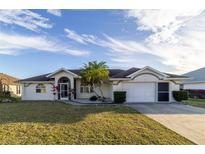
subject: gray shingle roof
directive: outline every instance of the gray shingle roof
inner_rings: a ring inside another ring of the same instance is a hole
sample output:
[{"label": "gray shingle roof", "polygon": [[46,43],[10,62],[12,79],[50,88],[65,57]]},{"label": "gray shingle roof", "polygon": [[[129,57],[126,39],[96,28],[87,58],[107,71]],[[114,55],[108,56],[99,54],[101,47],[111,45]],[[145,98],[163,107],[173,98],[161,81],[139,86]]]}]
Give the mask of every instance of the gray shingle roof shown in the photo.
[{"label": "gray shingle roof", "polygon": [[41,75],[28,78],[21,80],[18,81],[50,81],[54,80],[51,78],[45,77],[51,73],[48,73],[46,74]]},{"label": "gray shingle roof", "polygon": [[187,82],[191,82],[190,81],[196,82],[203,81],[205,82],[205,67],[198,69],[187,73],[183,75],[190,77],[192,79]]},{"label": "gray shingle roof", "polygon": [[168,78],[188,78],[188,76],[182,75],[177,75],[168,73],[164,73],[170,77]]},{"label": "gray shingle roof", "polygon": [[124,70],[119,73],[112,76],[112,78],[124,78],[129,75],[141,69],[137,68],[133,68],[135,67],[128,69],[129,70]]},{"label": "gray shingle roof", "polygon": [[[117,69],[109,69],[109,77],[112,78],[126,78],[126,76],[127,76],[139,70],[140,70],[140,68],[136,68],[134,67],[127,70]],[[53,81],[54,79],[46,77],[46,76],[50,74],[51,73],[46,73],[48,74],[44,74],[42,75],[36,76],[29,78],[24,79],[22,80],[18,80],[21,81]],[[67,70],[75,74],[80,75],[80,72],[83,70],[81,69],[74,69],[70,70]],[[183,78],[185,77],[186,79],[186,76],[182,76],[173,74],[165,73],[166,74],[170,76],[172,78]]]},{"label": "gray shingle roof", "polygon": [[[41,75],[28,78],[21,80],[18,81],[51,81],[54,79],[47,77],[46,76],[52,73],[49,73]],[[125,70],[117,69],[109,69],[109,77],[113,77],[112,76],[121,72]],[[80,75],[80,72],[83,70],[81,69],[74,69],[70,70],[67,70],[75,74]]]},{"label": "gray shingle roof", "polygon": [[0,73],[0,79],[3,84],[12,85],[16,85],[17,83],[15,82],[19,80],[19,79],[15,77],[8,75],[9,74]]}]

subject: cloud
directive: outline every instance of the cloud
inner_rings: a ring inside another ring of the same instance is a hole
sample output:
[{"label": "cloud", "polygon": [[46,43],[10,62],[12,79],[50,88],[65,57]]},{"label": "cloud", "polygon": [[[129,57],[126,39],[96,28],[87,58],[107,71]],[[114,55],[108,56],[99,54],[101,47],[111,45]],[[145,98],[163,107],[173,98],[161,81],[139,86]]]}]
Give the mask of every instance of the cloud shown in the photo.
[{"label": "cloud", "polygon": [[76,32],[67,28],[64,29],[64,30],[66,33],[68,38],[77,42],[85,45],[89,43],[95,44],[96,39],[97,38],[92,35],[82,34],[81,35],[76,33]]},{"label": "cloud", "polygon": [[89,55],[89,51],[82,50],[76,49],[67,45],[62,42],[58,40],[52,39],[50,36],[49,38],[44,36],[28,36],[24,35],[14,34],[2,33],[1,31],[0,36],[0,54],[4,54],[13,55],[20,54],[25,51],[25,52],[29,52],[30,49],[34,49],[35,50],[49,52],[54,53],[58,53],[67,54],[75,56],[84,56]]},{"label": "cloud", "polygon": [[[145,65],[152,64],[149,62],[161,64],[169,68],[173,71],[177,73],[182,73],[203,67],[205,66],[205,60],[204,62],[205,52],[205,12],[201,10],[130,10],[126,12],[126,18],[130,18],[134,20],[138,31],[144,31],[149,32],[147,38],[137,41],[132,39],[124,38],[119,38],[108,35],[105,34],[103,38],[99,38],[91,35],[93,39],[89,40],[72,30],[68,30],[69,34],[68,38],[80,43],[85,44],[93,44],[105,48],[109,51],[107,54],[110,58],[113,63],[111,64],[118,66],[133,66],[133,64],[140,65]],[[142,60],[142,54],[151,56]]]},{"label": "cloud", "polygon": [[129,10],[127,13],[127,17],[131,17],[134,18],[137,25],[137,29],[141,31],[149,31],[153,33],[148,39],[148,40],[153,42],[151,43],[160,43],[162,42],[175,43],[178,41],[177,37],[173,36],[179,30],[180,30],[190,22],[197,17],[204,11],[202,10]]},{"label": "cloud", "polygon": [[53,15],[61,17],[60,16],[62,15],[61,10],[57,9],[48,9],[47,12]]},{"label": "cloud", "polygon": [[[112,59],[116,62],[119,60],[118,64],[120,64],[120,60],[123,59],[124,63],[128,63],[133,61],[133,57],[139,60],[138,54],[140,53],[149,54],[158,57],[158,60],[163,64],[175,68],[174,72],[182,73],[199,68],[205,66],[205,61],[203,60],[205,56],[205,19],[205,13],[201,10],[131,10],[126,13],[127,17],[134,19],[136,23],[137,29],[140,31],[146,31],[151,32],[149,36],[140,42],[126,39],[126,40],[115,38],[108,39],[110,44],[109,46],[113,51],[121,53],[119,54],[113,54]],[[148,60],[154,60],[153,58]]]},{"label": "cloud", "polygon": [[29,10],[0,10],[0,23],[10,24],[14,24],[27,29],[34,31],[38,31],[42,28],[52,28],[52,24],[50,22],[49,24],[49,19],[41,16],[42,15],[33,12]]},{"label": "cloud", "polygon": [[[178,73],[181,73],[199,68],[205,66],[205,60],[204,62],[205,53],[204,48],[205,50],[205,44],[204,46],[205,38],[203,37],[205,33],[202,33],[197,35],[190,32],[189,37],[188,36],[184,38],[183,42],[185,43],[183,44],[178,44],[176,45],[164,43],[158,44],[154,44],[143,42],[139,42],[131,40],[123,40],[115,38],[111,38],[110,35],[106,43],[107,45],[106,47],[110,49],[110,54],[111,52],[110,58],[113,62],[116,65],[121,66],[119,65],[133,66],[133,64],[142,65],[146,65],[150,64],[150,61],[154,62],[155,61],[159,61],[160,63],[172,68],[172,71],[174,71]],[[153,56],[146,59],[146,57],[143,61],[142,59],[143,58],[138,55],[143,54]]]}]

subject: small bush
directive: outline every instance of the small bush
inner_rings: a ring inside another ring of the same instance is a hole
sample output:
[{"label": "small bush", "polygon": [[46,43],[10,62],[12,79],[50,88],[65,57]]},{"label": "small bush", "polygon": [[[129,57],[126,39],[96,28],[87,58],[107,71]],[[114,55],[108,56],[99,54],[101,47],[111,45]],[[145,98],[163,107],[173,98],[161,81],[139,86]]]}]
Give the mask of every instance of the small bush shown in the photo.
[{"label": "small bush", "polygon": [[3,92],[1,93],[0,94],[0,103],[13,103],[21,101],[20,100],[20,98],[18,97],[14,97],[10,96],[10,92]]},{"label": "small bush", "polygon": [[11,92],[9,91],[4,91],[0,93],[0,97],[5,97],[3,98],[7,97],[11,97]]},{"label": "small bush", "polygon": [[92,96],[88,99],[91,101],[96,101],[98,99],[97,96]]},{"label": "small bush", "polygon": [[183,100],[188,100],[188,97],[189,95],[187,91],[173,91],[172,93],[175,100],[179,102],[181,102]]},{"label": "small bush", "polygon": [[115,91],[114,94],[114,103],[124,103],[126,100],[126,92],[124,91]]},{"label": "small bush", "polygon": [[4,94],[3,95],[6,97],[11,97],[11,92],[10,91],[6,91],[2,93]]}]

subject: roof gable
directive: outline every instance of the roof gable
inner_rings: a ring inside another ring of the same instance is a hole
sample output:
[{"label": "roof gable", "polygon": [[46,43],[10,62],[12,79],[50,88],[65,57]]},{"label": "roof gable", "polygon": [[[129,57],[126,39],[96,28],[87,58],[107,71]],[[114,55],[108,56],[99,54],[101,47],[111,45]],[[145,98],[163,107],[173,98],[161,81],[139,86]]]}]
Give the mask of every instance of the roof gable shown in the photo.
[{"label": "roof gable", "polygon": [[139,74],[144,73],[142,72],[148,71],[153,72],[153,73],[165,78],[166,77],[168,77],[168,75],[157,70],[148,66],[145,67],[136,71],[132,73],[127,76],[128,77],[132,78]]},{"label": "roof gable", "polygon": [[75,77],[80,77],[78,75],[64,68],[60,68],[62,69],[59,69],[50,74],[49,74],[45,77],[50,77],[50,79],[53,75],[54,76],[59,73],[63,71],[68,73],[74,76]]}]

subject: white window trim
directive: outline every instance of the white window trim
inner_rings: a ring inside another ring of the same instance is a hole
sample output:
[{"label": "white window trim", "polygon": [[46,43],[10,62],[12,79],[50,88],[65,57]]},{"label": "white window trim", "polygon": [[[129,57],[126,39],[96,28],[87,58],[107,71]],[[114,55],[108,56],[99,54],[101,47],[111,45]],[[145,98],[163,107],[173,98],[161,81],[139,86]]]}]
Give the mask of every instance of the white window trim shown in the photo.
[{"label": "white window trim", "polygon": [[[80,93],[93,93],[92,89],[91,91],[92,87],[93,86],[88,85],[84,86],[85,85],[80,85]],[[85,89],[88,88],[88,91]],[[82,92],[81,90],[82,88]]]},{"label": "white window trim", "polygon": [[[35,89],[36,91],[36,93],[40,94],[45,93],[46,93],[46,86],[43,84],[37,84]],[[40,88],[40,92],[37,92],[37,89],[39,90]],[[41,87],[37,87],[40,85]],[[42,87],[42,86],[43,86],[44,87]]]},{"label": "white window trim", "polygon": [[21,89],[20,85],[17,85],[16,88],[16,94],[21,94]]}]

